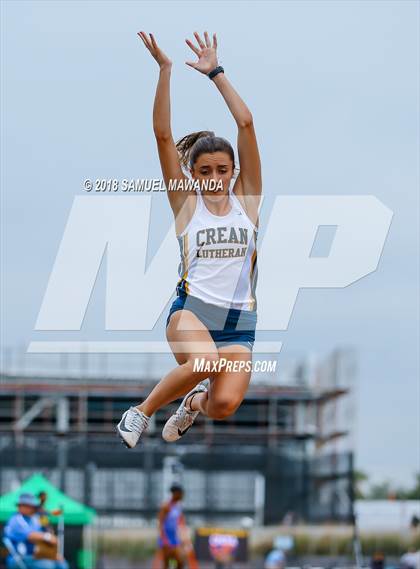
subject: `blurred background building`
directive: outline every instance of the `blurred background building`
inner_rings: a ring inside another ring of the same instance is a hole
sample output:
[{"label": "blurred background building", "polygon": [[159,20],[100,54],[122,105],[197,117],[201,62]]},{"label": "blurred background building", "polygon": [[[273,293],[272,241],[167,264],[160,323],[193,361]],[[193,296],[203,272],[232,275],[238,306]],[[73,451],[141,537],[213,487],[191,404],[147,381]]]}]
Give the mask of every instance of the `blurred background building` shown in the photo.
[{"label": "blurred background building", "polygon": [[282,364],[282,372],[254,374],[246,399],[235,415],[226,421],[216,421],[200,416],[189,433],[176,444],[165,443],[161,437],[161,430],[166,420],[176,407],[177,402],[158,412],[147,434],[135,450],[126,450],[116,437],[115,426],[126,408],[142,399],[174,363],[159,355],[150,355],[141,361],[94,354],[29,355],[9,348],[2,353],[0,411],[0,494],[10,491],[31,474],[40,471],[70,496],[97,509],[102,527],[139,527],[153,520],[171,482],[175,479],[186,485],[185,510],[191,523],[198,525],[208,523],[238,524],[245,519],[256,525],[284,523],[332,521],[352,522],[352,488],[355,356],[350,350],[337,350],[321,361],[312,358],[301,358]]}]

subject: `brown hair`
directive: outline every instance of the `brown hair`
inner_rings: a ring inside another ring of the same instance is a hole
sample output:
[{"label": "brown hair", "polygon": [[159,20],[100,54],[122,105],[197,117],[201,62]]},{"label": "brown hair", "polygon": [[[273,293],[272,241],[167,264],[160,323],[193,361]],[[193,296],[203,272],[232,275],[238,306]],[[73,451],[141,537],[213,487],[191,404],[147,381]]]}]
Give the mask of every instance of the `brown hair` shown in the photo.
[{"label": "brown hair", "polygon": [[234,151],[230,143],[224,138],[215,136],[214,132],[210,131],[199,131],[187,135],[180,139],[176,144],[180,161],[182,166],[187,169],[193,166],[200,155],[204,153],[225,152],[228,154],[232,161],[234,171],[235,169],[235,160]]}]

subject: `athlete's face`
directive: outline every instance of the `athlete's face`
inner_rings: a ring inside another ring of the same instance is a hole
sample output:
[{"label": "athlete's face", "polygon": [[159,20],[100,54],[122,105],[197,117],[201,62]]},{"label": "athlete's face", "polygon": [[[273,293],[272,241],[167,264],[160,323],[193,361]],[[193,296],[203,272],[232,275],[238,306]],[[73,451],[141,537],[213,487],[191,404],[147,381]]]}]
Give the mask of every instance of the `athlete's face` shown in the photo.
[{"label": "athlete's face", "polygon": [[173,501],[178,501],[182,500],[183,496],[183,492],[181,491],[175,491],[173,492],[172,493],[172,497]]},{"label": "athlete's face", "polygon": [[224,189],[220,191],[203,190],[203,194],[210,197],[215,200],[219,200],[228,194],[228,189],[234,172],[233,169],[233,164],[229,155],[225,152],[218,151],[213,153],[204,153],[199,156],[191,170],[192,179],[203,180],[215,180],[217,185],[221,180]]}]

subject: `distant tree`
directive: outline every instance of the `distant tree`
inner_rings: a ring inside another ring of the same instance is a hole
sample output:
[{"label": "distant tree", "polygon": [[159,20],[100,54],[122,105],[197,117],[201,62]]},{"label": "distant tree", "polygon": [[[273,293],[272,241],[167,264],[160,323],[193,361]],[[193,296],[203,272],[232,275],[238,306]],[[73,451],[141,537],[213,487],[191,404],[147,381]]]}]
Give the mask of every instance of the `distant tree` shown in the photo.
[{"label": "distant tree", "polygon": [[409,489],[400,487],[398,488],[392,487],[389,481],[385,481],[380,483],[374,484],[370,486],[369,491],[365,497],[366,498],[374,500],[388,499],[411,500],[420,500],[420,473],[417,473],[415,477],[415,484],[413,488]]},{"label": "distant tree", "polygon": [[355,495],[355,499],[360,500],[362,500],[366,498],[365,493],[362,489],[362,485],[367,482],[369,477],[368,476],[365,472],[359,470],[355,470],[354,473]]},{"label": "distant tree", "polygon": [[374,500],[383,500],[388,499],[391,497],[395,497],[395,493],[392,489],[389,482],[385,480],[385,482],[373,484],[370,488],[368,498]]},{"label": "distant tree", "polygon": [[408,499],[420,500],[420,472],[415,475],[415,485],[413,489],[408,493]]},{"label": "distant tree", "polygon": [[396,496],[397,494],[398,499],[417,500],[420,500],[420,473],[415,474],[415,484],[413,488],[408,490],[404,489],[400,489],[396,491]]}]

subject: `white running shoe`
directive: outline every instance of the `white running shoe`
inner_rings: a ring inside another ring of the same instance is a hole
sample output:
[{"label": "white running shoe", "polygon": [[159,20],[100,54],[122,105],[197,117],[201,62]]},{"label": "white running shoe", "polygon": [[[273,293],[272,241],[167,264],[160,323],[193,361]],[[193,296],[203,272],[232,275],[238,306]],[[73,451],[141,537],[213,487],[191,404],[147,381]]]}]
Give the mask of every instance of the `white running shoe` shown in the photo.
[{"label": "white running shoe", "polygon": [[173,442],[180,439],[191,427],[193,424],[200,411],[191,411],[186,408],[186,401],[195,393],[203,393],[207,392],[207,387],[202,383],[200,383],[190,391],[184,398],[181,404],[175,413],[169,418],[164,427],[162,433],[163,439],[168,442]]},{"label": "white running shoe", "polygon": [[124,444],[129,448],[133,448],[137,443],[143,431],[147,428],[150,418],[136,408],[131,406],[122,416],[121,420],[116,428],[119,436]]}]

